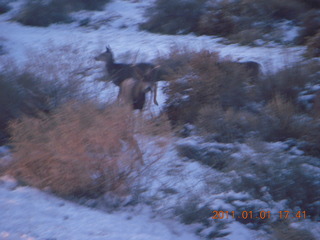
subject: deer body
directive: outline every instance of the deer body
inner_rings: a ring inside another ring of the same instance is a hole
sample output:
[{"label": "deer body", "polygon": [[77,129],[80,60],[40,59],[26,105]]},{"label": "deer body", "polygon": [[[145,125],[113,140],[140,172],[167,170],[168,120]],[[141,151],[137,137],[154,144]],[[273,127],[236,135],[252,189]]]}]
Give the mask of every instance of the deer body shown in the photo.
[{"label": "deer body", "polygon": [[137,109],[142,110],[145,103],[146,97],[146,93],[150,91],[152,91],[152,86],[153,85],[148,82],[132,78],[128,78],[121,82],[119,95],[118,100],[121,104],[126,104],[130,105],[134,108],[132,109]]},{"label": "deer body", "polygon": [[114,84],[120,87],[118,98],[122,102],[128,103],[129,102],[133,105],[133,109],[142,109],[144,105],[146,97],[146,93],[149,91],[153,92],[154,100],[153,98],[155,104],[158,105],[156,98],[157,94],[157,85],[156,83],[157,67],[152,64],[148,63],[139,63],[134,65],[121,63],[115,63],[111,49],[107,47],[105,52],[95,57],[95,61],[102,61],[106,63],[106,70],[109,77]]}]

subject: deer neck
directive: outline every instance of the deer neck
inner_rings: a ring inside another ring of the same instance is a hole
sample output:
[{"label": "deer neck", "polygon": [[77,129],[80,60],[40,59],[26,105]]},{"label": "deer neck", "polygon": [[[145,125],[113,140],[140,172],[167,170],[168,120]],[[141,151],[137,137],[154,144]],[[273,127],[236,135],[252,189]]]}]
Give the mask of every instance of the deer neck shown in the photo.
[{"label": "deer neck", "polygon": [[113,58],[111,55],[110,60],[109,58],[106,62],[106,68],[109,74],[110,74],[114,71],[116,63],[115,63]]}]

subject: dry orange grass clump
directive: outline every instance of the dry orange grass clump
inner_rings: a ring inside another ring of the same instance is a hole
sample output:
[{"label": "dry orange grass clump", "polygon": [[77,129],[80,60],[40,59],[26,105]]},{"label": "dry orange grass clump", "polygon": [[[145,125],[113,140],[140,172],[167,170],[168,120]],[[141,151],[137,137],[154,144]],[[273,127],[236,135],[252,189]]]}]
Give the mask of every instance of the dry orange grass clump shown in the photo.
[{"label": "dry orange grass clump", "polygon": [[138,145],[133,135],[132,113],[129,109],[116,106],[109,106],[104,109],[99,109],[92,103],[68,102],[49,115],[36,118],[26,117],[11,123],[10,128],[12,135],[12,144],[14,148],[14,157],[16,161],[10,171],[18,179],[29,184],[40,188],[49,187],[53,192],[63,195],[98,195],[108,191],[117,192],[118,187],[128,183],[129,176],[142,161],[142,155]]}]

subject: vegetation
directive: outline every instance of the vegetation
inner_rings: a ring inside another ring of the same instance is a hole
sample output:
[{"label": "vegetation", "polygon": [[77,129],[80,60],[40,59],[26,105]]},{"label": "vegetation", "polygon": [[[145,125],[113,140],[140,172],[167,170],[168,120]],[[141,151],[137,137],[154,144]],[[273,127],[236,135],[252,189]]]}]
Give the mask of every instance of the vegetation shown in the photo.
[{"label": "vegetation", "polygon": [[9,4],[5,2],[1,2],[0,5],[0,14],[6,13],[7,12],[11,9],[9,5],[7,5]]},{"label": "vegetation", "polygon": [[35,0],[27,0],[25,4],[15,18],[15,20],[25,25],[37,26],[41,26],[43,27],[48,26],[53,23],[63,23],[72,21],[68,14],[72,11],[75,11],[83,9],[92,10],[101,10],[105,4],[111,0],[98,0],[90,1],[80,0],[82,1],[74,0],[66,0],[68,1],[60,0],[41,1]]},{"label": "vegetation", "polygon": [[[88,196],[95,197],[110,191],[122,194],[129,194],[128,178],[137,163],[142,163],[142,156],[139,148],[132,134],[132,119],[128,113],[129,109],[109,106],[100,111],[93,103],[77,102],[68,102],[55,110],[49,115],[45,115],[38,118],[24,117],[11,123],[10,128],[12,137],[11,143],[14,148],[14,155],[16,162],[10,170],[11,174],[21,181],[40,188],[48,187],[57,194],[65,196]],[[127,151],[122,151],[124,143],[128,145]]]},{"label": "vegetation", "polygon": [[147,21],[141,25],[141,28],[148,31],[169,34],[184,34],[192,32],[202,35],[216,35],[225,37],[233,42],[238,42],[242,44],[255,44],[255,40],[260,39],[267,41],[272,41],[281,42],[284,34],[277,26],[287,21],[293,21],[302,27],[298,37],[298,42],[305,44],[308,38],[314,36],[319,28],[319,18],[320,4],[316,1],[291,0],[285,1],[247,0],[223,1],[201,0],[203,1],[190,0],[192,1],[180,0],[169,1],[167,0],[157,0],[153,6],[146,10]]},{"label": "vegetation", "polygon": [[159,58],[158,61],[163,67],[167,73],[165,77],[169,83],[165,90],[168,95],[165,110],[172,124],[179,129],[186,124],[193,124],[206,134],[214,134],[216,140],[224,142],[242,141],[251,135],[267,141],[280,141],[292,138],[314,142],[318,142],[317,138],[312,134],[319,126],[319,119],[314,114],[315,108],[306,108],[301,101],[298,105],[300,92],[308,86],[318,82],[316,74],[319,70],[319,63],[315,62],[307,65],[303,64],[290,67],[274,73],[269,73],[264,76],[251,74],[243,65],[229,59],[220,57],[217,53],[204,50],[198,52],[190,50],[174,48],[166,57]]}]

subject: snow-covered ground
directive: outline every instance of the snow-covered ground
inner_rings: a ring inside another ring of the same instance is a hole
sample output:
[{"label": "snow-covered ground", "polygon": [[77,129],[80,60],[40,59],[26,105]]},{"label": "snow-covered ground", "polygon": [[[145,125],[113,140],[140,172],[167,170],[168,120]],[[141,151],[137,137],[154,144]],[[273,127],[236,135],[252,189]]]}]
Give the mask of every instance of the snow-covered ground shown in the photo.
[{"label": "snow-covered ground", "polygon": [[[168,220],[172,208],[189,195],[203,196],[203,200],[211,207],[233,207],[226,204],[223,199],[238,197],[231,191],[210,198],[209,196],[219,192],[207,191],[206,184],[214,181],[221,182],[221,186],[227,186],[229,181],[228,174],[222,174],[198,163],[180,159],[173,147],[164,148],[159,150],[160,143],[157,147],[161,157],[148,170],[145,174],[145,178],[154,179],[148,183],[149,191],[144,197],[158,195],[154,209],[164,209],[163,215],[155,214],[148,206],[140,205],[131,209],[112,213],[107,213],[75,204],[29,187],[17,186],[14,180],[4,177],[0,180],[0,239],[13,240],[21,239],[38,240],[48,240],[115,239],[119,240],[136,239],[160,239],[201,239],[193,233],[200,228],[197,224],[185,225],[179,223],[177,219]],[[264,71],[274,71],[284,66],[301,60],[301,55],[305,49],[301,47],[267,46],[253,48],[234,44],[226,45],[219,43],[220,38],[192,35],[174,36],[154,34],[138,30],[137,24],[143,20],[143,11],[151,1],[139,1],[115,0],[108,4],[104,12],[95,12],[83,11],[74,13],[74,17],[80,20],[90,17],[93,24],[83,28],[76,22],[70,24],[54,25],[45,28],[24,26],[9,20],[15,10],[0,16],[0,41],[7,53],[4,57],[11,57],[19,64],[23,65],[26,61],[30,50],[52,54],[48,49],[50,45],[55,46],[70,45],[74,49],[78,49],[93,71],[89,79],[94,77],[96,73],[103,70],[103,64],[93,61],[93,57],[104,50],[106,45],[111,45],[117,61],[128,61],[126,57],[128,52],[137,53],[137,61],[152,61],[155,57],[168,53],[172,46],[187,46],[193,49],[207,49],[217,51],[223,56],[228,56],[235,60],[242,61],[258,61],[262,66]],[[264,236],[265,232],[261,231],[255,231],[236,221],[226,221],[224,227],[212,225],[207,229],[201,229],[201,235],[216,231],[231,233],[221,238],[214,238],[228,240],[271,239]],[[155,147],[154,140],[144,140],[144,153],[152,163]],[[233,157],[239,158],[243,155],[255,155],[254,151],[245,145],[239,145]],[[223,151],[229,148],[234,149],[233,145],[218,144],[210,146],[218,151]],[[313,233],[320,237],[320,228],[319,224],[312,223]],[[160,94],[160,107],[152,106],[157,112],[164,103],[165,94]],[[107,95],[115,95],[116,88],[109,84]],[[179,194],[161,194],[169,189],[177,190]],[[187,143],[194,144],[194,139],[186,139]],[[280,210],[282,203],[274,203]]]},{"label": "snow-covered ground", "polygon": [[104,239],[113,240],[145,240],[177,239],[186,240],[194,240],[199,239],[187,227],[175,221],[166,220],[161,221],[153,217],[147,207],[141,208],[139,212],[120,212],[116,214],[110,214],[80,206],[70,202],[63,200],[51,195],[29,187],[21,187],[15,188],[15,184],[14,180],[3,177],[0,181],[0,240],[38,240],[51,239],[62,240],[66,239],[71,240],[100,240]]}]

